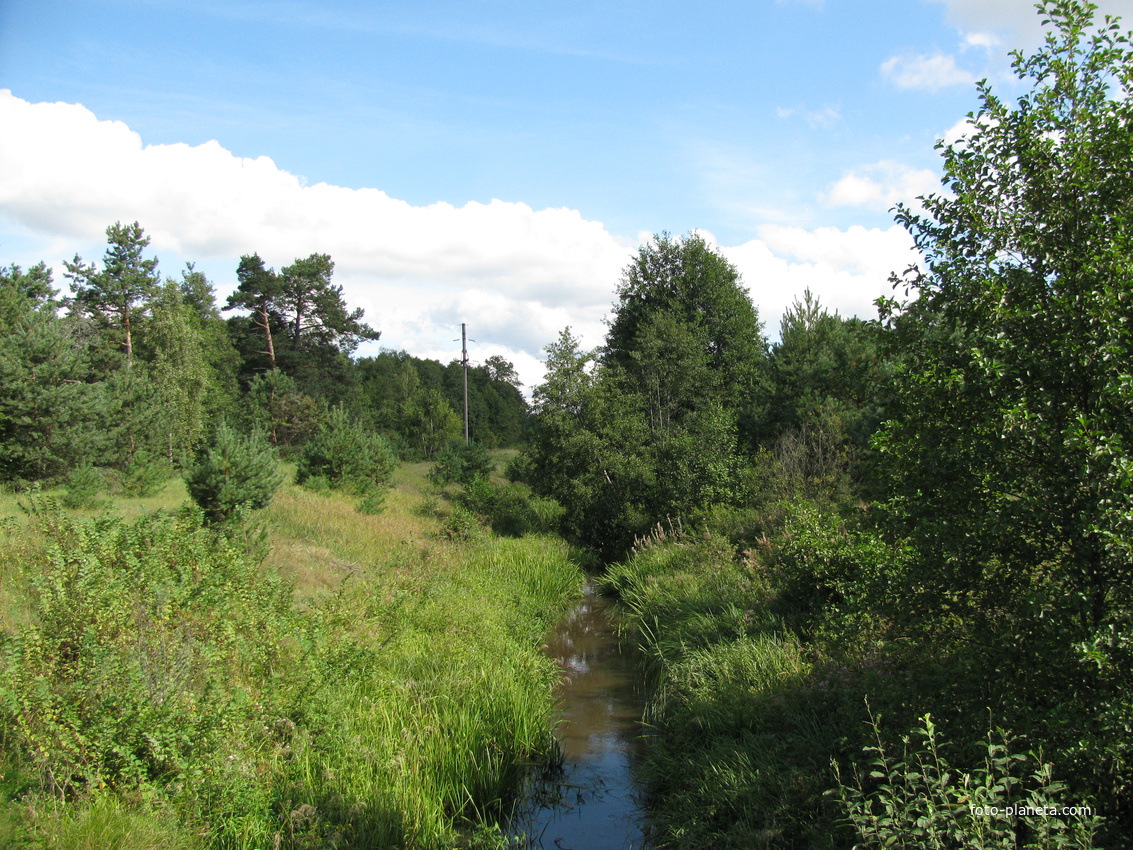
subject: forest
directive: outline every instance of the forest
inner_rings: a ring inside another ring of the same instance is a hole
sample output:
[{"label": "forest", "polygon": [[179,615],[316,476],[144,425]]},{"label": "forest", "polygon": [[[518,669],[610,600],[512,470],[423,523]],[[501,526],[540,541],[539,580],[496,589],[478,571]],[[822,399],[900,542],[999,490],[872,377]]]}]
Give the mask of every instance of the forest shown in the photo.
[{"label": "forest", "polygon": [[963,138],[940,143],[942,190],[894,211],[919,251],[871,319],[843,317],[801,292],[771,341],[739,272],[699,235],[658,234],[639,248],[618,282],[603,345],[587,351],[568,328],[546,346],[546,376],[526,402],[511,363],[496,357],[468,370],[471,443],[460,440],[463,368],[393,352],[353,357],[377,332],[345,304],[330,257],[316,253],[276,272],[254,254],[240,258],[237,290],[222,307],[193,265],[162,281],[139,223],[110,225],[102,265],[73,258],[62,296],[46,265],[0,268],[0,536],[0,836],[25,847],[524,847],[499,827],[523,766],[553,761],[554,669],[537,648],[589,574],[617,601],[623,634],[644,660],[650,733],[641,768],[652,848],[1121,848],[1133,833],[1133,111],[1133,48],[1120,23],[1075,0],[1045,0],[1045,44],[1013,59],[1021,95],[1005,100],[983,81]]}]

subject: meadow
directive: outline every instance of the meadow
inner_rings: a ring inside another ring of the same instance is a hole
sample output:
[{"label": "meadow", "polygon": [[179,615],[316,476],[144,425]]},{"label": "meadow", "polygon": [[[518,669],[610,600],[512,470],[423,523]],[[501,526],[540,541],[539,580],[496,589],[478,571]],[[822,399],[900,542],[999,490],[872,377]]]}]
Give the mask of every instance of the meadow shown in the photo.
[{"label": "meadow", "polygon": [[492,820],[512,796],[523,765],[556,757],[551,728],[556,667],[539,649],[547,629],[580,591],[584,576],[563,541],[547,536],[500,538],[466,519],[425,477],[429,464],[400,465],[379,514],[360,514],[349,496],[285,485],[240,534],[216,534],[188,504],[183,484],[173,479],[149,499],[113,498],[84,511],[61,509],[58,490],[0,498],[0,714],[0,846],[44,848],[140,848],[495,847],[504,842]]}]

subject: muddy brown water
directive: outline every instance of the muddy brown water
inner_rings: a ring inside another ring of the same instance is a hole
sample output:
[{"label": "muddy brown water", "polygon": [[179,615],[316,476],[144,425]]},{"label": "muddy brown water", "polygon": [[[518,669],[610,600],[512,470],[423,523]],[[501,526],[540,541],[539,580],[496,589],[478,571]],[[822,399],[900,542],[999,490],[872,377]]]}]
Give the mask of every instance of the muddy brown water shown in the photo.
[{"label": "muddy brown water", "polygon": [[548,770],[529,779],[525,794],[508,826],[512,835],[526,836],[526,847],[561,850],[641,850],[646,847],[643,832],[643,803],[634,778],[644,740],[641,719],[646,699],[640,664],[619,640],[612,620],[613,602],[588,586],[582,600],[560,621],[547,640],[546,652],[559,663],[564,675],[558,691],[561,719],[556,729],[563,759],[562,770]]}]

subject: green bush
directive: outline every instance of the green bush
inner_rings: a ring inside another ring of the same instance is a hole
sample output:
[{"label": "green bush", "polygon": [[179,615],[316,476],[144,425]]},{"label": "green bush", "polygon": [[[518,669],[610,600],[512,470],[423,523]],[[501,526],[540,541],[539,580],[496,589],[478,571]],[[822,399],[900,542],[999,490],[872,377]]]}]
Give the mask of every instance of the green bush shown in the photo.
[{"label": "green bush", "polygon": [[89,464],[85,464],[72,470],[67,476],[64,492],[60,500],[64,506],[71,509],[94,508],[101,506],[105,502],[99,497],[106,492],[107,483],[100,471]]},{"label": "green bush", "polygon": [[215,524],[231,522],[247,511],[265,507],[271,500],[283,479],[276,466],[276,453],[264,434],[258,430],[249,435],[242,435],[222,422],[217,428],[210,443],[201,450],[195,464],[184,476],[190,496],[202,510],[208,522]]},{"label": "green bush", "polygon": [[324,478],[330,486],[363,494],[386,485],[397,464],[397,456],[389,442],[379,434],[367,430],[347,414],[341,406],[332,410],[316,436],[304,445],[299,455],[295,482],[304,485],[311,479]]},{"label": "green bush", "polygon": [[165,459],[155,457],[144,451],[138,451],[126,467],[119,479],[119,484],[123,493],[133,497],[147,497],[156,494],[163,484],[172,475],[173,469]]},{"label": "green bush", "polygon": [[[155,784],[194,810],[248,804],[245,773],[256,770],[260,756],[252,744],[266,717],[285,709],[267,694],[283,695],[292,622],[289,588],[261,577],[257,564],[224,539],[207,531],[198,512],[189,509],[176,517],[151,514],[129,525],[114,517],[83,523],[47,512],[36,517],[49,542],[47,550],[31,568],[34,622],[4,643],[0,664],[0,724],[9,731],[6,742],[33,764],[51,792],[72,795],[104,789],[123,790]],[[265,812],[266,798],[256,804]]]},{"label": "green bush", "polygon": [[479,478],[487,478],[493,470],[493,464],[485,448],[473,443],[451,442],[442,450],[429,474],[430,481],[440,486],[452,483],[458,483],[466,486]]},{"label": "green bush", "polygon": [[835,763],[839,787],[827,793],[837,798],[860,843],[855,847],[934,848],[970,848],[976,850],[1045,850],[1049,848],[1073,848],[1087,850],[1094,847],[1094,836],[1102,822],[1094,813],[1069,815],[1062,810],[1073,805],[1065,798],[1066,786],[1052,778],[1052,766],[1033,754],[1010,753],[1008,736],[1002,732],[998,743],[989,735],[983,766],[967,773],[954,769],[944,759],[930,715],[922,717],[923,726],[913,732],[920,741],[914,744],[905,736],[903,758],[893,759],[883,746],[876,721],[872,723],[877,743],[865,749],[873,755],[866,778],[855,768],[853,782],[845,785]]},{"label": "green bush", "polygon": [[459,502],[486,522],[496,534],[514,537],[519,537],[529,533],[552,533],[556,531],[563,514],[563,508],[553,499],[534,496],[526,485],[516,483],[501,485],[495,484],[483,477],[478,477],[465,485],[464,491],[459,497]]},{"label": "green bush", "polygon": [[445,520],[442,527],[442,534],[450,540],[467,540],[475,538],[481,534],[482,528],[476,516],[466,508],[459,504],[455,504],[449,515]]}]

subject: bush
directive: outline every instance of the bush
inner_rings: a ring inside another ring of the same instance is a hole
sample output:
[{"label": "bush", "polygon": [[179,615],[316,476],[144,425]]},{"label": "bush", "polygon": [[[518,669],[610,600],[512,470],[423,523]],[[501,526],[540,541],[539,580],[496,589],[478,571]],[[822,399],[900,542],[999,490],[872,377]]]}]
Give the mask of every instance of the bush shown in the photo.
[{"label": "bush", "polygon": [[144,451],[139,451],[127,465],[118,482],[124,494],[133,497],[147,497],[155,494],[174,471],[166,460],[155,457]]},{"label": "bush", "polygon": [[303,447],[299,455],[296,482],[304,486],[310,479],[324,478],[329,486],[363,494],[386,485],[397,464],[397,457],[391,445],[381,435],[368,431],[346,413],[342,406],[333,409],[318,434]]},{"label": "bush", "polygon": [[265,507],[271,500],[283,479],[276,466],[277,455],[263,432],[257,430],[245,437],[222,422],[217,428],[210,443],[200,453],[195,464],[184,476],[190,496],[202,510],[208,522],[214,524],[227,523],[237,518],[244,512]]},{"label": "bush", "polygon": [[535,497],[526,485],[518,484],[497,485],[482,476],[466,484],[464,493],[459,497],[460,503],[488,523],[496,534],[515,537],[534,532],[555,532],[564,511],[555,500]]},{"label": "bush", "polygon": [[60,500],[65,507],[72,509],[87,508],[99,508],[105,502],[98,497],[106,491],[106,482],[98,470],[89,464],[85,464],[72,470],[67,477],[64,492]]},{"label": "bush", "polygon": [[487,478],[493,470],[493,464],[484,447],[473,443],[453,442],[447,445],[439,455],[429,475],[431,481],[440,486],[452,483],[458,483],[466,486],[479,478]]},{"label": "bush", "polygon": [[1055,815],[1069,804],[1062,795],[1067,786],[1052,779],[1052,766],[1031,754],[1011,754],[1008,735],[1002,733],[998,744],[989,735],[984,765],[969,773],[952,769],[942,756],[931,717],[926,714],[915,734],[921,741],[910,749],[910,737],[904,738],[905,752],[901,760],[891,758],[882,744],[876,721],[872,723],[877,743],[865,749],[873,755],[867,781],[856,769],[852,785],[843,784],[838,774],[838,788],[828,793],[837,798],[863,847],[962,847],[977,850],[1023,850],[1045,848],[1092,848],[1101,819],[1091,814],[1081,816]]},{"label": "bush", "polygon": [[153,514],[130,524],[107,516],[86,524],[49,511],[36,517],[49,542],[45,553],[27,567],[32,580],[32,622],[5,643],[0,668],[0,722],[7,731],[4,742],[30,761],[50,792],[72,795],[103,789],[125,790],[149,783],[211,809],[244,792],[246,771],[255,771],[259,754],[252,745],[266,713],[282,710],[266,697],[288,666],[285,647],[294,628],[289,587],[260,576],[258,565],[226,541],[203,528],[200,515],[192,508],[175,517]]}]

